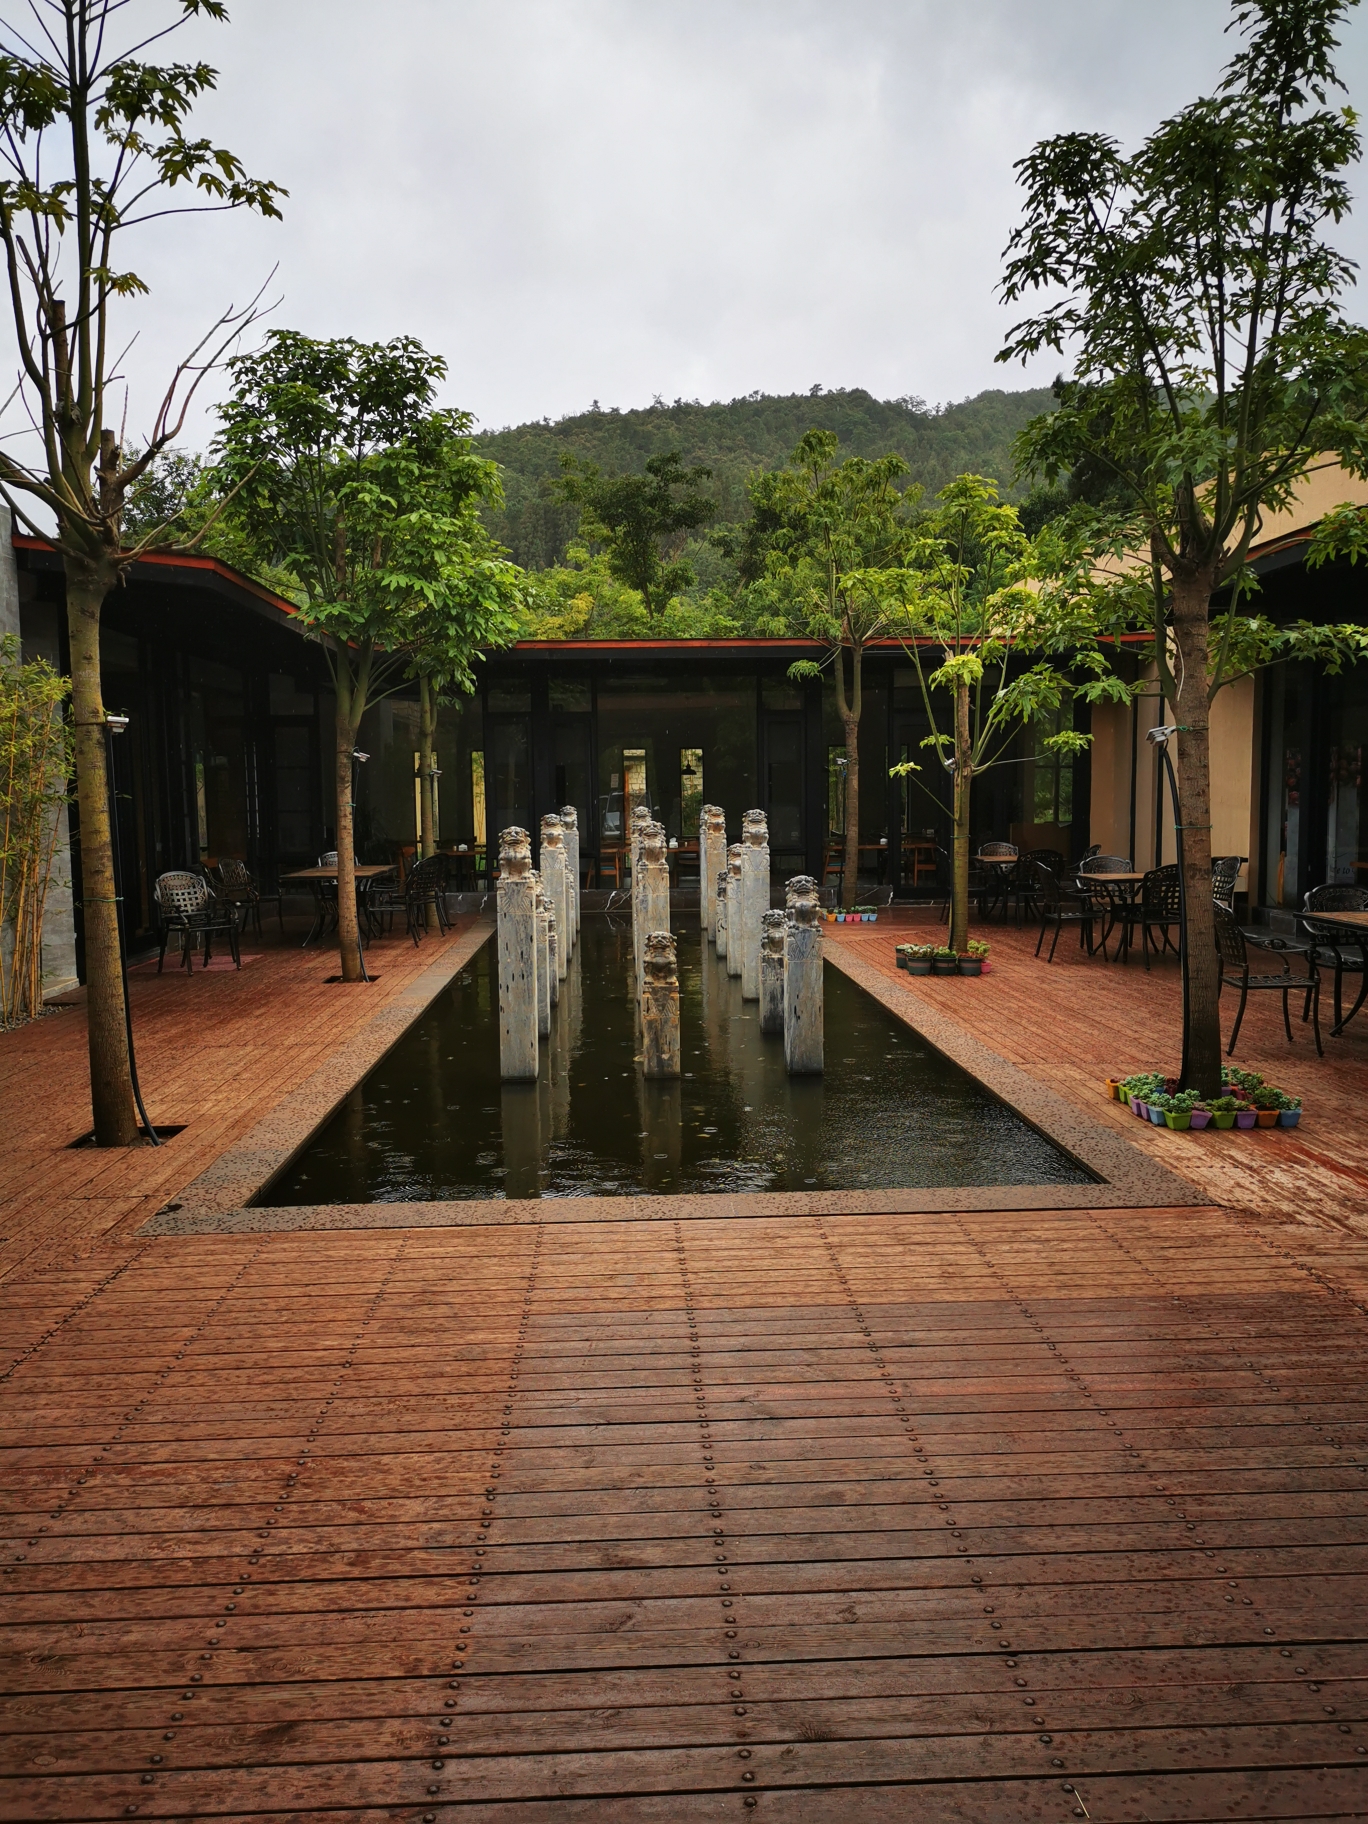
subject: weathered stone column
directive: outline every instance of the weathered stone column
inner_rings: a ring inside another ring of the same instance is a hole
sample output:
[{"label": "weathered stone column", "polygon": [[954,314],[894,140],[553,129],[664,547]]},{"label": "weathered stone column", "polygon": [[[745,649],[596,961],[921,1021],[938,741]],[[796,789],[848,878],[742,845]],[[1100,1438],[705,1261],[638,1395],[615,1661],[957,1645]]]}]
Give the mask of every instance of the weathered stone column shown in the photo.
[{"label": "weathered stone column", "polygon": [[554,976],[551,964],[549,933],[552,914],[551,903],[542,880],[536,875],[535,904],[537,930],[536,971],[538,1038],[548,1038],[551,1032],[551,993]]},{"label": "weathered stone column", "polygon": [[[725,813],[721,806],[704,806],[701,825],[707,836],[701,836],[700,866],[700,899],[704,902],[709,940],[715,943],[717,938],[718,907],[716,894],[712,891],[711,884],[726,867],[726,830]],[[708,891],[701,891],[706,884]]]},{"label": "weathered stone column", "polygon": [[556,907],[548,898],[547,910],[548,966],[548,984],[550,1004],[553,1009],[558,1006],[561,996],[561,974],[560,969],[561,947]]},{"label": "weathered stone column", "polygon": [[576,808],[572,805],[564,805],[560,812],[563,828],[570,893],[570,928],[565,940],[569,954],[573,954],[578,942],[581,910],[581,887],[580,834],[578,828]]},{"label": "weathered stone column", "polygon": [[679,992],[677,974],[676,940],[669,931],[654,930],[647,934],[641,1003],[643,1036],[643,1075],[648,1078],[676,1078],[680,1076]]},{"label": "weathered stone column", "polygon": [[665,827],[656,821],[644,825],[638,860],[642,887],[633,912],[640,915],[641,945],[638,954],[640,960],[637,987],[640,994],[644,973],[646,945],[651,933],[670,931],[670,902],[668,860]]},{"label": "weathered stone column", "polygon": [[569,884],[567,876],[563,826],[558,813],[548,813],[541,818],[540,870],[545,890],[556,915],[556,928],[562,939],[557,965],[557,980],[564,979],[568,969],[568,949],[563,936],[569,925]]},{"label": "weathered stone column", "polygon": [[652,821],[648,808],[639,804],[633,811],[629,840],[630,874],[630,903],[632,912],[634,971],[633,986],[635,995],[639,1000],[646,930],[641,902],[643,879],[641,865],[641,848],[645,827]]},{"label": "weathered stone column", "polygon": [[715,890],[712,896],[714,908],[714,922],[713,933],[717,956],[725,960],[727,956],[728,935],[727,930],[727,890],[729,875],[727,869],[723,868],[715,876]]},{"label": "weathered stone column", "polygon": [[755,809],[745,812],[742,829],[741,916],[741,972],[743,1000],[758,1000],[760,996],[761,917],[770,909],[770,855],[766,817],[762,810]]},{"label": "weathered stone column", "polygon": [[742,973],[744,934],[742,911],[742,844],[731,844],[727,851],[726,917],[727,921],[727,972],[730,977],[740,977]]},{"label": "weathered stone column", "polygon": [[787,883],[788,920],[786,933],[784,987],[784,1036],[786,1069],[792,1075],[821,1074],[823,1070],[823,967],[817,882],[810,876],[796,876]]},{"label": "weathered stone column", "polygon": [[514,825],[500,833],[497,908],[501,1079],[508,1081],[534,1080],[538,1072],[538,998],[536,884],[531,865],[530,838],[526,830]]},{"label": "weathered stone column", "polygon": [[762,914],[761,926],[760,977],[760,1029],[762,1033],[780,1034],[784,1032],[784,986],[787,915],[784,911],[770,910]]}]

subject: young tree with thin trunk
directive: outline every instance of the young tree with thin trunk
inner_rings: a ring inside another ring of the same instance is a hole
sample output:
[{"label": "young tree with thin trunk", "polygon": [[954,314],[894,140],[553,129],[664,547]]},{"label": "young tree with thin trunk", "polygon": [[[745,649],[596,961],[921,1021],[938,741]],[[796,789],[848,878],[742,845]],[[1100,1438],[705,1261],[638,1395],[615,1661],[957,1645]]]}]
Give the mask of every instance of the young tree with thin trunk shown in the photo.
[{"label": "young tree with thin trunk", "polygon": [[335,692],[333,776],[335,788],[339,950],[343,980],[363,980],[355,881],[354,790],[357,742],[366,710],[417,674],[432,691],[472,688],[478,651],[516,637],[525,579],[483,529],[478,508],[499,499],[498,467],[470,450],[470,415],[431,406],[445,364],[410,337],[368,346],[347,339],[319,342],[290,331],[272,331],[261,351],[231,360],[232,394],[219,409],[224,426],[216,445],[218,483],[234,493],[230,525],[235,536],[247,538],[263,560],[293,577],[305,598],[299,614],[325,652]]},{"label": "young tree with thin trunk", "polygon": [[[968,939],[971,794],[974,778],[995,765],[1020,764],[1035,753],[1071,756],[1084,750],[1092,737],[1058,725],[1073,699],[1129,701],[1129,692],[1098,647],[1098,627],[1090,616],[1089,590],[1077,588],[1076,565],[1060,564],[1068,549],[1053,531],[1033,543],[1022,530],[1015,507],[999,502],[995,483],[974,475],[961,475],[938,494],[934,509],[918,522],[908,543],[903,570],[888,575],[885,586],[890,631],[900,639],[917,675],[931,731],[923,743],[950,772],[952,793],[951,908],[949,945],[962,951]],[[921,769],[911,760],[892,766],[892,776],[907,777]],[[1025,736],[1032,753],[1018,751]]]},{"label": "young tree with thin trunk", "polygon": [[843,904],[853,906],[858,898],[859,818],[859,732],[863,709],[863,660],[869,643],[890,630],[885,574],[900,565],[907,538],[906,508],[914,497],[899,491],[896,484],[908,467],[896,454],[875,460],[853,457],[838,464],[839,441],[833,433],[813,430],[800,441],[787,469],[755,474],[747,485],[754,512],[739,565],[743,579],[751,582],[753,595],[829,648],[825,660],[795,662],[788,674],[796,680],[819,678],[829,665],[845,741]]},{"label": "young tree with thin trunk", "polygon": [[127,1043],[112,852],[99,648],[102,604],[136,558],[165,540],[165,528],[153,528],[126,549],[120,521],[129,490],[178,432],[194,389],[254,313],[228,311],[173,372],[136,456],[123,457],[120,435],[107,425],[109,389],[116,379],[115,310],[148,288],[124,262],[126,234],[151,220],[202,210],[248,208],[276,217],[281,189],[247,176],[236,156],[186,131],[194,99],[215,86],[216,72],[204,63],[157,65],[142,54],[193,18],[227,19],[221,0],[165,0],[162,24],[114,44],[127,0],[34,0],[21,17],[0,18],[0,230],[19,365],[18,395],[31,426],[30,455],[0,454],[0,487],[19,524],[54,543],[64,562],[71,670],[91,1089],[96,1143],[127,1146],[137,1137]]},{"label": "young tree with thin trunk", "polygon": [[1324,235],[1351,206],[1345,171],[1359,157],[1360,139],[1352,109],[1330,107],[1338,31],[1354,0],[1235,0],[1232,23],[1245,38],[1216,92],[1164,121],[1133,155],[1102,134],[1071,133],[1042,142],[1017,166],[1026,192],[1025,219],[1010,239],[1002,291],[1009,302],[1043,291],[1051,301],[1012,331],[998,359],[1024,358],[1049,348],[1073,356],[1073,378],[1060,388],[1060,408],[1030,425],[1018,445],[1023,467],[1048,479],[1084,468],[1107,479],[1107,507],[1097,513],[1097,550],[1143,552],[1153,578],[1155,662],[1176,723],[1187,933],[1187,1006],[1182,1081],[1204,1094],[1220,1093],[1221,1049],[1211,875],[1210,701],[1228,673],[1231,647],[1241,636],[1237,587],[1213,626],[1211,600],[1223,587],[1245,583],[1246,556],[1268,513],[1286,507],[1313,468],[1336,461],[1362,474],[1367,466],[1368,336],[1339,307],[1354,268]]}]

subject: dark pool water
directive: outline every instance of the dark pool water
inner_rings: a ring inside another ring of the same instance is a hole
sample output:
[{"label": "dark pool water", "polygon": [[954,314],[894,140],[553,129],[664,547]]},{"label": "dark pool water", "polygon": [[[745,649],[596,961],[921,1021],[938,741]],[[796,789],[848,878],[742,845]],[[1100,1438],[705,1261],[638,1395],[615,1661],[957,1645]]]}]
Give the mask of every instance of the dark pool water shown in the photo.
[{"label": "dark pool water", "polygon": [[781,1038],[760,1035],[757,1009],[704,944],[696,921],[679,923],[683,1080],[647,1083],[640,1074],[630,983],[631,927],[590,914],[543,1052],[539,1083],[503,1086],[499,1079],[493,944],[487,944],[259,1202],[283,1204],[618,1194],[1080,1183],[1092,1177],[830,965],[825,972],[826,1074],[817,1080],[787,1077]]}]

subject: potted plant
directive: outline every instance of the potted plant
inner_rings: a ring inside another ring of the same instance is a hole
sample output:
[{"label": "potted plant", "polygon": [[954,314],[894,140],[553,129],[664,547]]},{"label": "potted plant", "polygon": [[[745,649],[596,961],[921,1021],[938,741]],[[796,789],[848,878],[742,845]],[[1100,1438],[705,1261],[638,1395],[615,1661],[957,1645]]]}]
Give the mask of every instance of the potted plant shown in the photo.
[{"label": "potted plant", "polygon": [[1281,1101],[1279,1111],[1279,1126],[1294,1127],[1299,1124],[1302,1108],[1302,1099],[1281,1092]]},{"label": "potted plant", "polygon": [[984,961],[988,953],[989,945],[984,941],[971,939],[968,944],[966,953],[960,954],[958,966],[960,975],[977,977],[982,974]]},{"label": "potted plant", "polygon": [[952,949],[944,946],[937,946],[933,953],[933,972],[938,975],[949,975],[958,973],[958,953]]},{"label": "potted plant", "polygon": [[1252,1102],[1236,1098],[1236,1128],[1243,1130],[1248,1130],[1255,1127],[1257,1119],[1257,1111]]},{"label": "potted plant", "polygon": [[932,971],[933,957],[933,947],[926,945],[906,945],[903,963],[904,967],[909,974],[921,976],[929,975]]},{"label": "potted plant", "polygon": [[1157,1126],[1166,1125],[1166,1116],[1173,1099],[1163,1090],[1154,1092],[1147,1098],[1146,1106],[1150,1123]]},{"label": "potted plant", "polygon": [[1193,1104],[1190,1117],[1190,1127],[1194,1130],[1204,1129],[1211,1124],[1213,1117],[1210,1105],[1205,1101],[1199,1098]]},{"label": "potted plant", "polygon": [[1211,1100],[1209,1104],[1212,1122],[1216,1128],[1228,1130],[1235,1125],[1239,1104],[1234,1096],[1228,1094]]},{"label": "potted plant", "polygon": [[1110,1077],[1104,1082],[1110,1098],[1124,1102],[1127,1098],[1124,1088],[1125,1079],[1116,1077]]},{"label": "potted plant", "polygon": [[1251,1100],[1255,1109],[1257,1124],[1261,1127],[1277,1126],[1284,1098],[1280,1090],[1265,1084],[1254,1090]]},{"label": "potted plant", "polygon": [[877,922],[877,909],[868,905],[855,908],[857,917],[860,922]]},{"label": "potted plant", "polygon": [[1189,1090],[1180,1092],[1166,1099],[1167,1103],[1164,1112],[1165,1123],[1168,1128],[1179,1131],[1186,1131],[1190,1126],[1194,1106],[1200,1099],[1196,1091]]}]

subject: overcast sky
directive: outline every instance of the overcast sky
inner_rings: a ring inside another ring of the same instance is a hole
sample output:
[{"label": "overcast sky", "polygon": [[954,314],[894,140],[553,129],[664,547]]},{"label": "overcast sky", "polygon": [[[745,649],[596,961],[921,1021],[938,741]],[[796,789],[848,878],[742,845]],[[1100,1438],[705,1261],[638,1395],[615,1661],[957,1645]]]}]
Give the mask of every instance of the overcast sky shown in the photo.
[{"label": "overcast sky", "polygon": [[[130,434],[142,433],[167,363],[227,301],[242,302],[276,265],[274,322],[320,336],[415,334],[450,362],[447,402],[467,405],[487,428],[602,405],[852,386],[937,402],[1052,378],[1050,361],[1030,372],[993,365],[1005,319],[993,296],[1003,246],[1017,213],[1012,165],[1039,137],[1070,128],[1106,129],[1128,143],[1213,81],[1230,50],[1221,0],[687,0],[230,0],[231,26],[194,25],[172,42],[176,55],[203,54],[221,70],[219,92],[197,109],[196,122],[290,192],[281,224],[224,215],[147,230],[136,261],[153,294],[124,314],[141,332],[130,363]],[[1348,31],[1341,62],[1355,103],[1368,103],[1368,29],[1359,17]],[[1368,240],[1368,211],[1343,237],[1357,258]],[[166,16],[166,0],[134,0],[148,18]],[[201,415],[183,441],[202,444],[212,427]]]}]

